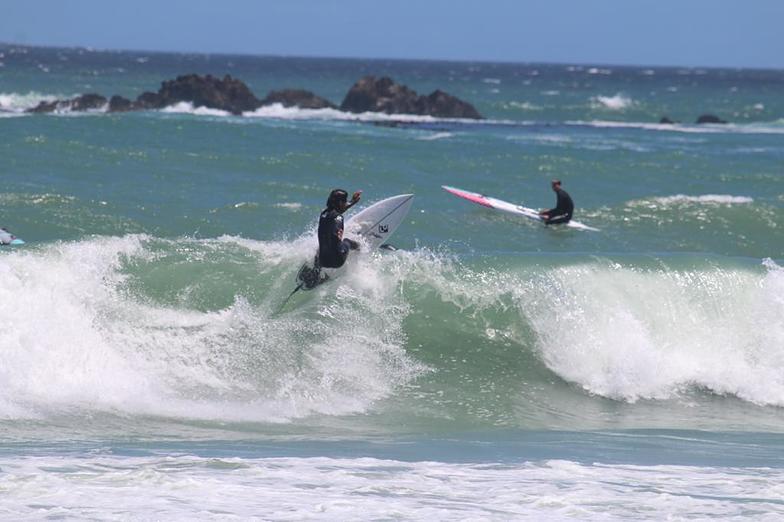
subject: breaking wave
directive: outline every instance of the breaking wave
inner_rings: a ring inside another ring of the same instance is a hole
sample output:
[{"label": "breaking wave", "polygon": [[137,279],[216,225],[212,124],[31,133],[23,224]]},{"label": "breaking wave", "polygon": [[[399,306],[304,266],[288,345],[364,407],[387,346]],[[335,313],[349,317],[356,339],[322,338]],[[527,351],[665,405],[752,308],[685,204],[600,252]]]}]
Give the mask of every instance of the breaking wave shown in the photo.
[{"label": "breaking wave", "polygon": [[518,415],[505,400],[514,396],[538,409],[537,387],[565,383],[549,400],[567,400],[554,411],[580,411],[575,405],[592,397],[632,403],[642,400],[667,401],[697,394],[734,397],[758,405],[784,407],[784,270],[771,260],[758,267],[715,261],[568,259],[487,258],[476,266],[428,251],[359,255],[348,273],[316,291],[295,296],[286,312],[277,311],[290,291],[296,267],[313,252],[313,239],[304,236],[291,242],[267,242],[228,237],[211,240],[165,240],[144,236],[89,239],[0,254],[0,273],[7,298],[0,301],[0,314],[8,318],[0,344],[0,418],[33,418],[63,411],[98,411],[183,418],[279,422],[315,415],[341,415],[372,412],[380,401],[415,401],[408,414],[425,409],[431,418],[462,416],[504,424]]},{"label": "breaking wave", "polygon": [[671,205],[702,204],[718,204],[722,205],[745,204],[753,203],[753,198],[745,196],[739,196],[715,194],[710,194],[694,196],[680,194],[669,196],[652,198],[643,202],[635,201],[628,203],[631,206],[642,203],[646,204],[653,203],[666,206]]},{"label": "breaking wave", "polygon": [[613,110],[622,110],[630,107],[635,104],[632,99],[620,93],[613,96],[596,96],[591,98],[592,106],[594,108],[599,108]]}]

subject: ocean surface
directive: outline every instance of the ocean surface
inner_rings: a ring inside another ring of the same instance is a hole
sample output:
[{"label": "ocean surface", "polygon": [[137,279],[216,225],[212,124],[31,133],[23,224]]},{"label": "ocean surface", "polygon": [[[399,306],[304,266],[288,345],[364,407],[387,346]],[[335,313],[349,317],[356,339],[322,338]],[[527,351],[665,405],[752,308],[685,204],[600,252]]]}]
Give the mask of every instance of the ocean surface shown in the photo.
[{"label": "ocean surface", "polygon": [[[784,71],[551,64],[508,64],[196,55],[29,48],[1,45],[0,52],[0,222],[28,243],[0,249],[0,519],[261,520],[780,520],[784,515]],[[152,112],[23,114],[38,102],[91,92],[132,97],[185,73],[230,74],[246,82],[260,99],[272,88],[305,88],[338,103],[361,75],[388,75],[423,94],[440,88],[474,104],[488,119],[478,122],[266,107],[239,117],[184,104]],[[346,274],[314,291],[297,293],[281,312],[299,265],[313,254],[316,220],[330,189],[364,190],[361,206],[400,193],[415,193],[414,208],[391,241],[399,250],[352,254]],[[575,218],[600,232],[542,226],[459,200],[439,188],[447,184],[543,209],[555,203],[548,181],[559,177],[576,203]],[[717,114],[729,125],[693,125],[703,113]],[[658,125],[664,115],[682,124]]]}]

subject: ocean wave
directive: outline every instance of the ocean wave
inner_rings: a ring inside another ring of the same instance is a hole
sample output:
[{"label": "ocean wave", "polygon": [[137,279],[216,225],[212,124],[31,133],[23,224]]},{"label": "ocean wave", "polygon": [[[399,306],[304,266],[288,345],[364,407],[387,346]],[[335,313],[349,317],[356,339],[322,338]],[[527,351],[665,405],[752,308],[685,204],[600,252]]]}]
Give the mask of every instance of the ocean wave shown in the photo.
[{"label": "ocean wave", "polygon": [[277,203],[273,206],[280,208],[284,208],[292,211],[296,211],[300,210],[303,206],[302,203],[296,202],[284,202],[282,203]]},{"label": "ocean wave", "polygon": [[[531,120],[491,119],[478,120],[459,118],[447,118],[409,114],[389,114],[373,112],[357,113],[346,112],[336,109],[306,109],[295,107],[285,107],[280,104],[272,104],[253,111],[242,113],[242,117],[249,118],[302,121],[349,121],[368,123],[418,125],[440,124],[461,127],[495,126],[502,127],[518,126],[522,127],[543,126],[551,127],[559,125],[572,126],[585,126],[599,128],[624,128],[685,133],[737,133],[760,134],[784,134],[784,120],[754,123],[710,125],[664,124],[644,122],[631,122],[596,120],[586,121],[577,120],[561,122],[555,122]],[[164,113],[175,113],[232,118],[231,113],[204,107],[194,107],[190,102],[181,102],[175,105],[159,110]],[[542,110],[539,107],[525,103],[515,107],[526,110]],[[619,100],[611,101],[606,100],[610,105],[627,103]],[[511,102],[509,106],[514,106],[515,102]]]},{"label": "ocean wave", "polygon": [[416,138],[422,141],[432,141],[446,139],[454,136],[454,134],[447,132],[437,132]]},{"label": "ocean wave", "polygon": [[[645,400],[673,401],[696,392],[733,397],[759,405],[784,407],[784,270],[770,260],[755,269],[706,264],[667,268],[664,260],[650,265],[624,264],[608,260],[597,260],[584,263],[474,272],[446,265],[429,279],[442,301],[453,304],[464,325],[458,327],[466,343],[481,344],[487,342],[515,343],[534,356],[555,375],[592,395],[630,403]],[[578,416],[568,401],[553,406],[557,411]],[[503,362],[507,370],[515,365],[535,366],[529,361]],[[483,366],[494,351],[484,347],[485,361],[474,361],[477,367]],[[528,381],[533,378],[531,374],[522,374],[517,378]],[[430,309],[429,313],[436,321],[441,315]],[[472,373],[470,379],[481,379]]]},{"label": "ocean wave", "polygon": [[538,336],[538,344],[547,365],[561,377],[601,396],[629,401],[644,399],[670,399],[693,387],[700,387],[718,395],[731,395],[757,404],[784,406],[784,381],[780,371],[784,366],[784,351],[769,348],[784,346],[784,301],[779,297],[784,290],[784,270],[769,264],[764,274],[723,269],[675,270],[634,270],[611,264],[605,268],[593,266],[560,269],[550,274],[554,283],[542,298],[555,297],[555,305],[567,312],[527,310]]},{"label": "ocean wave", "polygon": [[[47,95],[32,91],[25,94],[17,93],[0,93],[0,117],[11,115],[21,115],[26,114],[26,111],[35,107],[43,102],[52,102],[58,100],[66,100],[75,98],[77,95],[66,96],[60,95]],[[108,102],[99,108],[82,111],[72,111],[69,106],[58,108],[49,114],[68,116],[76,116],[84,114],[89,114],[104,113],[108,111]]]},{"label": "ocean wave", "polygon": [[603,96],[599,95],[591,98],[591,106],[596,109],[622,110],[633,106],[635,102],[630,98],[620,93],[613,96]]},{"label": "ocean wave", "polygon": [[711,205],[715,204],[722,205],[733,205],[754,203],[754,199],[747,196],[734,196],[726,194],[706,194],[699,196],[688,196],[684,194],[675,194],[677,195],[653,198],[652,201],[661,205],[680,205],[692,203],[696,203],[702,205],[706,204]]},{"label": "ocean wave", "polygon": [[631,122],[596,120],[586,121],[573,120],[564,122],[565,125],[584,126],[599,128],[623,128],[682,133],[713,134],[723,133],[756,134],[784,134],[784,125],[781,120],[770,122],[762,122],[730,124],[666,124],[647,122]]},{"label": "ocean wave", "polygon": [[15,113],[23,113],[27,110],[32,108],[43,102],[51,102],[57,99],[62,99],[62,97],[55,95],[48,95],[33,91],[26,93],[0,93],[0,112]]},{"label": "ocean wave", "polygon": [[160,109],[160,112],[164,113],[179,114],[191,114],[201,116],[231,116],[231,112],[200,106],[196,107],[190,102],[179,102],[179,103]]},{"label": "ocean wave", "polygon": [[[643,400],[671,401],[694,394],[728,395],[754,404],[784,407],[784,270],[771,260],[759,268],[707,262],[667,267],[668,260],[640,263],[596,259],[562,262],[482,260],[477,266],[426,250],[355,256],[351,271],[314,292],[296,294],[288,312],[276,312],[292,288],[295,269],[315,251],[315,240],[310,233],[290,241],[260,241],[229,236],[210,240],[158,239],[147,236],[94,238],[5,253],[0,258],[0,273],[6,298],[0,301],[0,314],[8,318],[0,344],[0,419],[33,418],[75,410],[207,420],[283,422],[308,416],[368,413],[383,399],[413,400],[433,418],[472,417],[493,423],[519,425],[521,413],[506,402],[514,395],[532,406],[524,420],[544,410],[580,418],[578,394],[631,403]],[[557,382],[570,383],[555,394],[565,401],[544,404],[532,390]],[[416,393],[406,399],[406,388],[416,380]]]},{"label": "ocean wave", "polygon": [[[18,456],[6,453],[0,458],[4,513],[11,519],[155,519],[178,520],[212,519],[315,520],[386,520],[392,518],[406,520],[567,520],[601,521],[614,520],[746,519],[775,520],[781,517],[781,488],[784,472],[779,466],[754,467],[696,466],[664,464],[642,465],[545,459],[523,462],[445,462],[405,459],[305,457],[250,458],[241,456],[194,456],[192,449],[178,455],[138,455],[138,448],[130,457],[97,450],[81,455],[48,455]],[[488,445],[488,453],[502,451]]]},{"label": "ocean wave", "polygon": [[510,108],[522,110],[527,111],[538,111],[543,110],[543,108],[529,102],[524,102],[512,101],[507,103],[505,108]]},{"label": "ocean wave", "polygon": [[[282,243],[246,241],[245,247],[235,238],[202,241],[188,240],[156,240],[147,236],[128,236],[119,238],[96,238],[11,253],[0,257],[0,266],[5,294],[14,298],[0,300],[0,314],[15,317],[0,342],[4,362],[0,370],[0,418],[35,418],[65,411],[100,411],[187,418],[279,422],[314,414],[337,415],[361,412],[421,372],[424,366],[410,359],[403,350],[402,320],[407,310],[393,281],[344,279],[348,286],[335,285],[319,293],[324,306],[314,310],[306,305],[289,314],[275,315],[294,277],[281,277],[313,254],[313,237]],[[138,296],[144,287],[158,295],[158,285],[169,286],[182,282],[183,268],[217,255],[226,257],[235,275],[238,266],[248,266],[248,279],[244,286],[261,278],[268,282],[274,299],[252,303],[239,288],[229,296],[227,305],[200,312],[193,304],[226,292],[224,276],[215,288],[208,278],[197,277],[184,284],[169,301]],[[374,273],[358,262],[357,278]]]},{"label": "ocean wave", "polygon": [[398,122],[431,123],[442,121],[473,121],[460,119],[438,118],[430,116],[398,114],[389,114],[373,112],[357,113],[346,112],[335,109],[306,109],[295,107],[285,107],[281,104],[273,104],[261,107],[255,111],[242,113],[244,117],[267,118],[289,120],[329,120],[371,122]]}]

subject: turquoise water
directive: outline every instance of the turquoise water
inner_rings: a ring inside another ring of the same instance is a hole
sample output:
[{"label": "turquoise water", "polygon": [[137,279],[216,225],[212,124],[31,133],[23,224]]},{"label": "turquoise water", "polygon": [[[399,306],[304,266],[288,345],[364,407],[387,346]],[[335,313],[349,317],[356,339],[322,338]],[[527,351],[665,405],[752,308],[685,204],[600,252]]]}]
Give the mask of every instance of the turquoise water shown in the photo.
[{"label": "turquoise water", "polygon": [[[782,514],[781,408],[784,404],[784,101],[784,72],[528,64],[443,63],[152,54],[18,48],[0,46],[0,223],[28,242],[24,247],[0,249],[0,313],[6,319],[0,344],[0,486],[7,496],[0,513],[9,518],[114,518],[517,519],[779,518]],[[184,105],[155,112],[24,115],[37,101],[92,91],[133,97],[174,76],[191,72],[236,75],[261,97],[272,88],[303,87],[339,103],[351,84],[363,74],[389,75],[424,94],[438,87],[474,103],[488,119],[480,123],[271,108],[238,117]],[[297,297],[279,314],[300,263],[312,254],[314,222],[330,189],[363,190],[363,205],[398,193],[416,193],[414,208],[391,242],[400,250],[354,256],[344,277]],[[540,208],[554,204],[548,180],[558,176],[577,204],[575,218],[601,231],[546,228],[461,201],[439,188],[447,184]],[[661,115],[689,123],[706,111],[732,122],[725,126],[658,125]]]}]

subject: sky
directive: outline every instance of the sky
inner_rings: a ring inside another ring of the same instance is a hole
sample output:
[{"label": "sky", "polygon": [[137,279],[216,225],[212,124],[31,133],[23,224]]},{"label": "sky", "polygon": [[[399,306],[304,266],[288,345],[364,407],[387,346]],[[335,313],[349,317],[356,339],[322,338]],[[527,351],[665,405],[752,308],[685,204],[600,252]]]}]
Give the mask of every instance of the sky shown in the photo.
[{"label": "sky", "polygon": [[0,7],[0,42],[36,45],[183,52],[308,56],[528,62],[774,68],[784,69],[784,0],[397,0],[393,2],[376,0],[127,0],[121,3],[110,0],[2,0]]}]

